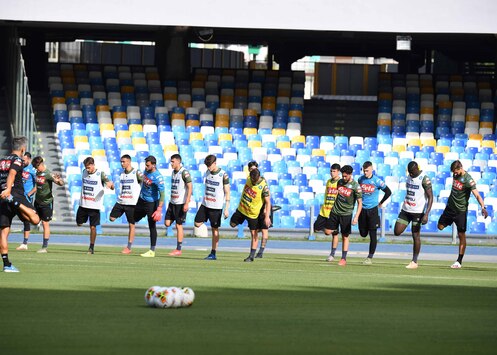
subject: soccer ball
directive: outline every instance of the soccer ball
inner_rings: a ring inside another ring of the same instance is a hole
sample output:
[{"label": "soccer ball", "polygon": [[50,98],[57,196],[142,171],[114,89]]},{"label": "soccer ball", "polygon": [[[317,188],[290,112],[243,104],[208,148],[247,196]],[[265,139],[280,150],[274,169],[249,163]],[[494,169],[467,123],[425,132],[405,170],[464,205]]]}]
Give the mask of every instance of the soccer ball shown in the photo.
[{"label": "soccer ball", "polygon": [[148,288],[145,294],[145,301],[148,306],[153,307],[155,306],[154,300],[154,296],[156,291],[162,287],[159,286],[153,286],[149,288]]},{"label": "soccer ball", "polygon": [[155,292],[154,297],[154,304],[156,308],[170,308],[174,302],[174,294],[168,290],[170,289],[166,287],[161,287]]},{"label": "soccer ball", "polygon": [[169,292],[173,294],[173,301],[170,307],[173,308],[177,308],[181,307],[183,298],[183,291],[181,288],[175,287],[170,287],[168,290]]},{"label": "soccer ball", "polygon": [[194,301],[195,297],[195,293],[194,292],[191,288],[187,287],[186,287],[184,288],[183,289],[183,297],[181,306],[184,307],[188,307],[192,305]]},{"label": "soccer ball", "polygon": [[204,222],[200,227],[194,227],[194,236],[202,238],[207,238],[208,236],[208,231],[207,227]]}]

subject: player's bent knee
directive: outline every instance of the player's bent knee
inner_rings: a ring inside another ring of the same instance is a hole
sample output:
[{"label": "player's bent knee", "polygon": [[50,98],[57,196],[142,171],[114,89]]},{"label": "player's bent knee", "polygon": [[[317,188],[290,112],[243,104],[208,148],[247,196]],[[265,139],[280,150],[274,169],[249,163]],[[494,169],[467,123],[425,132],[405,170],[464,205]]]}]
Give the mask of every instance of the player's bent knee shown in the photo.
[{"label": "player's bent knee", "polygon": [[369,231],[367,230],[359,230],[360,236],[364,238],[367,237]]}]

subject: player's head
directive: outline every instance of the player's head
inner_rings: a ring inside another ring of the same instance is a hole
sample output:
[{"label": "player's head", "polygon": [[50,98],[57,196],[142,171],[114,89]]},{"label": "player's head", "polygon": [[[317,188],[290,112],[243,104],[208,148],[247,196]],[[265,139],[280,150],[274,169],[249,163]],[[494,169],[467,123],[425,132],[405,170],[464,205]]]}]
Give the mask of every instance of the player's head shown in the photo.
[{"label": "player's head", "polygon": [[408,164],[408,165],[407,169],[409,174],[412,178],[414,178],[420,175],[421,172],[417,163],[418,162],[412,161]]},{"label": "player's head", "polygon": [[20,156],[24,156],[25,153],[27,148],[27,138],[23,136],[19,136],[21,137],[14,137],[12,141],[12,150],[16,152],[20,152]]},{"label": "player's head", "polygon": [[95,163],[93,158],[92,157],[88,157],[83,161],[83,165],[84,165],[86,170],[91,174],[95,172],[96,168],[95,167]]},{"label": "player's head", "polygon": [[250,179],[253,185],[254,183],[254,185],[259,181],[260,177],[260,171],[256,168],[252,168],[254,169],[250,170]]},{"label": "player's head", "polygon": [[335,180],[340,176],[340,172],[341,166],[339,164],[335,163],[331,165],[330,171],[331,177]]},{"label": "player's head", "polygon": [[368,161],[367,161],[363,163],[363,172],[366,178],[371,178],[373,174],[373,166],[372,162]]},{"label": "player's head", "polygon": [[31,163],[34,168],[39,172],[43,172],[46,169],[43,158],[40,156],[36,156],[32,161]]},{"label": "player's head", "polygon": [[148,172],[154,172],[156,169],[156,158],[153,156],[151,155],[145,158],[145,170]]},{"label": "player's head", "polygon": [[181,165],[182,159],[180,155],[181,154],[173,154],[170,159],[170,162],[172,169],[176,171],[180,169]]},{"label": "player's head", "polygon": [[27,165],[31,164],[31,161],[32,157],[31,153],[27,152],[25,152],[23,156],[23,159],[25,166],[29,166]]},{"label": "player's head", "polygon": [[344,165],[340,170],[340,171],[342,174],[342,179],[346,182],[348,182],[352,180],[352,176],[353,170],[352,166],[348,165]]},{"label": "player's head", "polygon": [[458,159],[451,164],[451,172],[452,172],[454,176],[458,176],[462,175],[464,171],[463,168],[462,164]]},{"label": "player's head", "polygon": [[247,166],[248,166],[248,170],[251,171],[254,169],[257,169],[258,167],[258,163],[255,161],[250,161]]},{"label": "player's head", "polygon": [[209,171],[212,172],[216,170],[217,168],[216,160],[217,160],[216,156],[214,155],[209,155],[204,159],[204,163]]},{"label": "player's head", "polygon": [[123,169],[128,170],[131,166],[131,158],[128,154],[124,154],[121,158],[120,160],[121,166]]}]

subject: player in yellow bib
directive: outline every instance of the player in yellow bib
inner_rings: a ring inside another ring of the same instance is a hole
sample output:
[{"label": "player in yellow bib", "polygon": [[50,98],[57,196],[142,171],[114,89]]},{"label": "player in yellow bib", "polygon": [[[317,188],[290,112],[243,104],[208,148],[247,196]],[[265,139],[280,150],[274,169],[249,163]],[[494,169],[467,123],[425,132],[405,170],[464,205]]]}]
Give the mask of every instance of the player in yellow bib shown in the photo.
[{"label": "player in yellow bib", "polygon": [[[254,261],[255,254],[258,244],[258,229],[268,228],[271,223],[270,219],[271,203],[269,190],[265,179],[261,178],[259,169],[252,169],[243,190],[239,205],[236,211],[231,218],[230,224],[233,228],[247,220],[248,225],[251,233],[251,244],[250,255],[243,261],[250,262]],[[264,215],[264,226],[259,226],[259,215],[263,205],[265,206]]]}]

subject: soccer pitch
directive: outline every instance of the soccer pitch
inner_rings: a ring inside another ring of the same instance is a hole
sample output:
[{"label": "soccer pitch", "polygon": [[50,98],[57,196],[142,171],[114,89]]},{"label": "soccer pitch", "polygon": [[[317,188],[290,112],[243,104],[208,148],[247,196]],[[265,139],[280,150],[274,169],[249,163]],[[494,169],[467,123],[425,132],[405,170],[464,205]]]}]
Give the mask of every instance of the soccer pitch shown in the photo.
[{"label": "soccer pitch", "polygon": [[[50,246],[49,254],[37,254],[34,250],[16,252],[12,243],[10,257],[21,270],[19,274],[0,273],[1,324],[1,354],[135,354],[152,353],[215,354],[301,354],[324,353],[385,354],[494,354],[497,347],[497,265],[466,262],[463,269],[451,270],[447,261],[422,261],[418,270],[405,270],[406,260],[378,259],[370,266],[361,265],[362,259],[349,258],[346,268],[325,262],[322,257],[268,254],[252,263],[243,263],[245,253],[219,252],[217,261],[204,261],[205,252],[186,250],[180,258],[167,257],[165,251],[159,250],[155,259],[140,258],[138,249],[130,256],[119,255],[120,248],[99,247],[94,255],[87,255],[83,246]],[[157,309],[146,307],[143,294],[151,285],[192,287],[197,297],[191,308]]]}]

